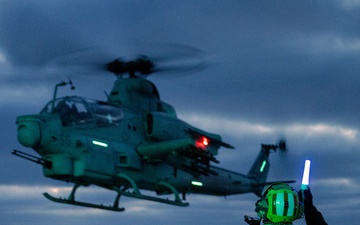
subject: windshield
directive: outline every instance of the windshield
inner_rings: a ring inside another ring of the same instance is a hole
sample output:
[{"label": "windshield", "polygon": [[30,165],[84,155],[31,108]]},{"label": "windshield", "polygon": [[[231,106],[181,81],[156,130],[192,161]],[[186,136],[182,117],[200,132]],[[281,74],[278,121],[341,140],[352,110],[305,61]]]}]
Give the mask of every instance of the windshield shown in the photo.
[{"label": "windshield", "polygon": [[92,102],[94,103],[89,103],[90,110],[91,110],[95,118],[96,122],[98,126],[108,126],[119,125],[124,116],[123,111],[121,108],[109,105],[105,103],[101,102]]},{"label": "windshield", "polygon": [[77,97],[66,97],[64,98],[56,99],[53,106],[53,101],[49,102],[42,111],[41,113],[48,113],[59,114],[62,122],[63,126],[70,126],[82,124],[93,123],[95,122],[98,126],[115,126],[120,124],[120,122],[123,118],[123,111],[121,108],[110,105],[104,102],[97,101],[85,99]]}]

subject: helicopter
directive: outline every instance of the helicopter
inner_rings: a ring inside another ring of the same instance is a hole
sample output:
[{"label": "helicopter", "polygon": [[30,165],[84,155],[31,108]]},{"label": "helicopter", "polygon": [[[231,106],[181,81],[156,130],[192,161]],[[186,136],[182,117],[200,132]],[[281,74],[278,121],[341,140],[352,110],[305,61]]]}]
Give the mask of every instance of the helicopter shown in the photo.
[{"label": "helicopter", "polygon": [[[269,159],[270,153],[279,150],[285,151],[286,145],[285,140],[275,144],[262,144],[258,155],[247,174],[242,174],[215,166],[219,161],[215,158],[220,147],[233,149],[233,146],[223,141],[220,135],[208,132],[193,126],[178,118],[174,107],[160,99],[159,93],[155,85],[147,79],[148,75],[157,72],[158,67],[149,57],[142,56],[137,59],[126,61],[117,59],[105,65],[106,70],[116,75],[116,80],[106,101],[95,100],[77,96],[57,97],[57,88],[69,85],[74,90],[71,79],[55,84],[53,97],[38,114],[18,116],[16,120],[18,141],[25,147],[34,149],[39,156],[16,150],[11,153],[41,165],[45,177],[75,184],[67,198],[56,197],[44,192],[45,197],[54,202],[113,211],[125,211],[124,207],[119,207],[120,197],[123,196],[178,206],[189,206],[185,195],[189,193],[223,196],[253,192],[260,197],[263,187],[272,183],[266,181],[270,166]],[[101,204],[77,201],[75,195],[78,187],[93,185],[112,191],[116,194],[113,204],[108,206]],[[143,194],[142,190],[149,191],[155,195]],[[164,195],[174,195],[173,199],[164,198]]]}]

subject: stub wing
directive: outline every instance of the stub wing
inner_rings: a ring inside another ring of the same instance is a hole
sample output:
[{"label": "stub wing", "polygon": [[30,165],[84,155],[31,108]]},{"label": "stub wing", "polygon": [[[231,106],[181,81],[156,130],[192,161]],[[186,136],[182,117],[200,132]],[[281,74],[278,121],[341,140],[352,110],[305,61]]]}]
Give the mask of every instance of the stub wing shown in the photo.
[{"label": "stub wing", "polygon": [[157,142],[153,142],[140,145],[137,148],[137,152],[141,155],[143,159],[149,162],[158,162],[160,161],[168,163],[175,167],[196,175],[201,175],[216,174],[216,171],[211,170],[210,163],[220,163],[215,157],[217,154],[217,149],[222,146],[233,148],[232,146],[222,142],[220,136],[212,136],[207,134],[203,134],[194,130],[190,130],[188,137],[172,140]]}]

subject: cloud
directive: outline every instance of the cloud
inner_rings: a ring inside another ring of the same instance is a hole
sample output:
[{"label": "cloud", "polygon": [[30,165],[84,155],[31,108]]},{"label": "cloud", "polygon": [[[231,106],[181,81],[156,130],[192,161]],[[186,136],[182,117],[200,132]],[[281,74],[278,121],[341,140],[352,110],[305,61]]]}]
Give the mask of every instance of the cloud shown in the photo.
[{"label": "cloud", "polygon": [[[301,177],[304,158],[313,158],[312,180],[314,200],[330,224],[350,223],[359,220],[356,213],[359,203],[355,198],[359,185],[357,159],[359,155],[359,104],[358,99],[359,69],[359,1],[352,0],[328,2],[318,1],[245,2],[173,1],[155,2],[133,1],[74,1],[65,3],[60,1],[5,1],[0,2],[0,92],[2,137],[0,157],[2,167],[0,191],[4,192],[1,219],[9,224],[37,224],[45,222],[55,224],[91,224],[119,222],[137,224],[152,223],[166,223],[171,217],[173,224],[214,223],[238,224],[243,222],[243,214],[255,214],[253,210],[256,197],[251,194],[222,198],[194,195],[189,196],[190,207],[181,209],[143,201],[124,198],[127,211],[120,215],[106,212],[56,204],[48,201],[41,196],[42,191],[53,191],[54,195],[66,196],[69,188],[42,177],[41,169],[35,165],[24,163],[10,154],[11,148],[23,148],[17,143],[15,119],[19,115],[39,112],[46,102],[51,100],[55,83],[70,77],[77,88],[72,93],[66,88],[59,89],[58,96],[77,95],[98,99],[107,99],[102,90],[109,91],[115,78],[95,72],[90,72],[89,76],[79,76],[56,66],[68,53],[97,46],[107,56],[125,57],[141,54],[148,43],[178,43],[195,47],[211,54],[213,62],[207,69],[192,76],[164,80],[160,77],[149,77],[158,87],[163,100],[173,105],[182,119],[207,131],[221,134],[225,141],[237,147],[235,151],[219,151],[220,166],[241,171],[247,170],[260,149],[260,143],[274,143],[278,138],[285,137],[288,141],[289,151],[285,154],[271,155],[270,179],[275,180]],[[105,193],[100,189],[82,188],[78,198],[99,201],[113,202],[114,193]],[[155,48],[157,53],[163,51],[154,44],[147,51]],[[343,214],[338,215],[339,207]]]},{"label": "cloud", "polygon": [[6,65],[8,62],[7,58],[4,52],[0,50],[0,65]]},{"label": "cloud", "polygon": [[355,10],[359,8],[360,6],[360,1],[358,0],[338,0],[337,3],[342,7],[347,10]]},{"label": "cloud", "polygon": [[251,136],[252,135],[258,136],[267,135],[272,135],[270,136],[285,134],[291,136],[301,137],[305,139],[309,138],[316,139],[327,137],[329,139],[339,138],[346,142],[357,141],[358,135],[358,130],[354,128],[339,125],[327,124],[312,124],[300,123],[279,125],[275,124],[268,124],[252,123],[248,121],[242,121],[238,119],[221,118],[217,117],[215,118],[210,116],[197,114],[190,114],[186,115],[183,115],[184,120],[187,121],[191,124],[195,124],[205,130],[213,130],[223,134],[236,136],[237,137],[247,135]]}]

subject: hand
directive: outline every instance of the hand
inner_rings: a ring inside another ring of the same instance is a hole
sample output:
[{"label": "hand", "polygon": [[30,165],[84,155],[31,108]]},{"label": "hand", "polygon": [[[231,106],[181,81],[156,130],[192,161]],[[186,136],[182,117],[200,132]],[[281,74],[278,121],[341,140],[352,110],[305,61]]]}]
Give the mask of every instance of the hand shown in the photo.
[{"label": "hand", "polygon": [[299,196],[299,200],[304,204],[305,208],[308,207],[313,206],[313,197],[309,187],[307,188],[309,189],[301,190],[298,192]]},{"label": "hand", "polygon": [[244,219],[247,224],[252,225],[260,225],[260,219],[248,216],[244,216]]}]

